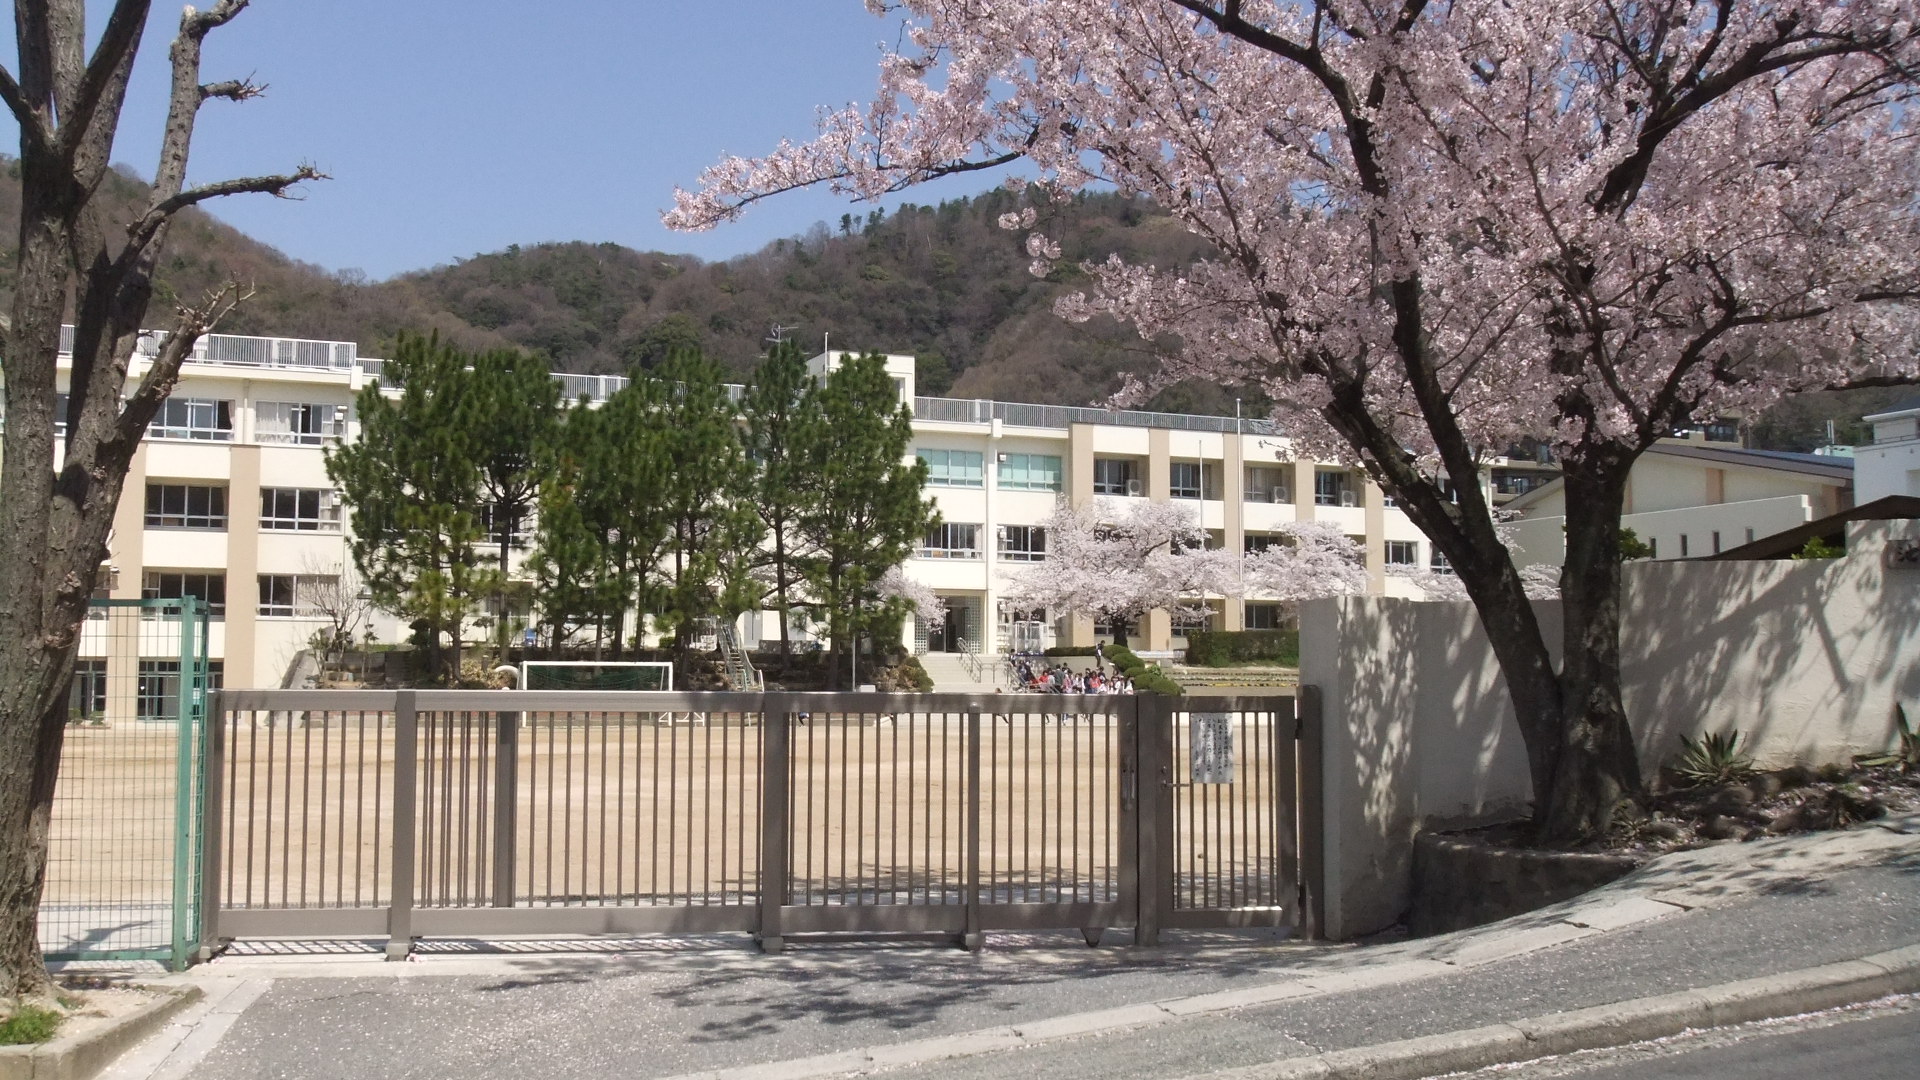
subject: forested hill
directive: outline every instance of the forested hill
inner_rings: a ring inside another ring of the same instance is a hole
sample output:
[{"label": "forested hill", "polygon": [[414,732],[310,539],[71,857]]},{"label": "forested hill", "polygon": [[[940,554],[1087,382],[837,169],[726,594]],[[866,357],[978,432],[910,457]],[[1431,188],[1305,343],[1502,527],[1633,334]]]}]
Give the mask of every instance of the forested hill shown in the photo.
[{"label": "forested hill", "polygon": [[[515,346],[544,353],[557,370],[610,374],[653,361],[678,344],[697,345],[740,376],[751,370],[776,324],[806,344],[917,355],[921,394],[1087,405],[1117,388],[1119,372],[1149,368],[1134,334],[1108,321],[1071,326],[1051,313],[1054,299],[1082,284],[1077,263],[1112,253],[1162,266],[1184,266],[1202,250],[1199,242],[1150,206],[1115,195],[1086,195],[1049,209],[1043,229],[1065,249],[1051,279],[1033,278],[1021,234],[998,228],[998,216],[1016,208],[1016,195],[996,190],[930,207],[908,206],[889,216],[856,212],[746,256],[719,263],[605,243],[552,243],[485,254],[378,283],[298,262],[195,209],[176,218],[157,300],[199,295],[231,274],[253,285],[253,295],[220,327],[224,332],[356,341],[366,355],[387,356],[398,331],[430,329],[467,348]],[[1823,443],[1830,418],[1842,443],[1865,436],[1856,418],[1911,390],[1800,396],[1752,428],[1755,446],[1803,451]],[[19,204],[18,162],[0,157],[0,303],[9,295]],[[1231,413],[1233,390],[1183,385],[1164,392],[1152,405],[1171,410]],[[143,183],[117,173],[109,179],[111,199],[128,211],[145,197]]]},{"label": "forested hill", "polygon": [[[609,373],[650,362],[675,345],[694,344],[742,375],[754,365],[775,325],[806,344],[913,354],[920,358],[920,392],[1068,404],[1088,404],[1117,388],[1119,371],[1144,367],[1134,335],[1112,324],[1069,325],[1052,314],[1053,299],[1076,286],[1078,259],[1114,253],[1163,265],[1185,265],[1200,250],[1197,242],[1162,214],[1116,195],[1090,195],[1052,209],[1046,228],[1067,250],[1052,280],[1032,277],[1021,234],[998,228],[998,216],[1016,207],[1014,195],[998,190],[929,207],[910,206],[890,215],[856,213],[748,255],[719,263],[605,243],[570,242],[510,248],[376,283],[298,262],[195,210],[177,219],[161,279],[162,297],[198,294],[233,272],[254,285],[254,295],[221,325],[222,331],[356,341],[367,355],[386,355],[397,331],[432,329],[468,348],[510,345],[542,352],[558,370]],[[17,162],[7,160],[0,184],[0,244],[14,242],[19,202]],[[1174,390],[1160,404],[1181,409],[1233,409],[1228,393]],[[139,181],[118,174],[110,180],[114,201],[130,208],[144,193]]]}]

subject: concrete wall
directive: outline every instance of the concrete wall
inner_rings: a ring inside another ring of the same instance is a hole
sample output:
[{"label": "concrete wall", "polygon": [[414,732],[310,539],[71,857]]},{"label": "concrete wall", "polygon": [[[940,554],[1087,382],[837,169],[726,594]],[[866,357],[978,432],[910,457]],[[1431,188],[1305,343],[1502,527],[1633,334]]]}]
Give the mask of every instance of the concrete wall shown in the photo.
[{"label": "concrete wall", "polygon": [[[1748,532],[1756,540],[1802,525],[1817,516],[1813,498],[1805,494],[1789,495],[1622,515],[1622,526],[1633,530],[1641,541],[1655,545],[1657,560],[1698,558],[1749,543]],[[1539,563],[1560,564],[1565,559],[1565,517],[1533,515],[1512,524],[1520,565]],[[1720,547],[1714,547],[1715,533],[1719,535]]]},{"label": "concrete wall", "polygon": [[[1751,740],[1748,749],[1763,766],[1839,761],[1892,746],[1895,701],[1920,718],[1920,573],[1886,570],[1883,554],[1890,536],[1920,537],[1920,522],[1871,522],[1854,526],[1847,558],[1839,560],[1636,564],[1628,568],[1623,640],[1626,705],[1649,771],[1678,751],[1680,735],[1739,728]],[[1413,838],[1419,830],[1524,814],[1532,798],[1522,743],[1493,655],[1470,605],[1352,597],[1314,602],[1302,609],[1302,682],[1320,687],[1324,700],[1328,933],[1338,938],[1368,933],[1394,923],[1406,909]],[[1547,639],[1557,646],[1561,621],[1557,601],[1537,605]]]}]

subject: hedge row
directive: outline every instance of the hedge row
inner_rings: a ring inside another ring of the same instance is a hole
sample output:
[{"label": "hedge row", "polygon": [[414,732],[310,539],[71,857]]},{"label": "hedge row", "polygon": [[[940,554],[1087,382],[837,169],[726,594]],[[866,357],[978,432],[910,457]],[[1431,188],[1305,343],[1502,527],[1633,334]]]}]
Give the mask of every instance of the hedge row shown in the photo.
[{"label": "hedge row", "polygon": [[1187,634],[1186,660],[1189,665],[1219,667],[1237,663],[1269,662],[1287,666],[1297,666],[1299,661],[1299,631],[1295,629],[1216,631],[1192,631]]}]

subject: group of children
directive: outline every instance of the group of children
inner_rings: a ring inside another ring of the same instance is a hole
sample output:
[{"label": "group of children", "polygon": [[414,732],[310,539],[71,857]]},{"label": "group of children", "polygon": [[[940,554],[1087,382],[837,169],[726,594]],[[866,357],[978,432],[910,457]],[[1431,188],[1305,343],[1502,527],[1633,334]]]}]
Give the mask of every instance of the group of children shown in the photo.
[{"label": "group of children", "polygon": [[1037,664],[1023,656],[1016,656],[1010,661],[1016,692],[1074,694],[1131,694],[1135,692],[1132,679],[1118,672],[1106,672],[1104,666],[1077,672],[1064,664],[1049,665]]}]

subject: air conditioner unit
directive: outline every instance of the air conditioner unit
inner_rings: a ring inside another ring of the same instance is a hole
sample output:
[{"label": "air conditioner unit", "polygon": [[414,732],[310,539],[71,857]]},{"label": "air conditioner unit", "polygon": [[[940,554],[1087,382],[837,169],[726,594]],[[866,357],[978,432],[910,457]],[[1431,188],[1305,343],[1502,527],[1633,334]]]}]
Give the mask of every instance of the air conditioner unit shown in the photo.
[{"label": "air conditioner unit", "polygon": [[1143,494],[1142,483],[1137,479],[1130,479],[1126,481],[1126,491],[1128,496],[1138,497]]},{"label": "air conditioner unit", "polygon": [[1275,486],[1271,492],[1271,501],[1276,504],[1291,502],[1291,494],[1289,489],[1284,486]]},{"label": "air conditioner unit", "polygon": [[1340,505],[1344,507],[1353,507],[1356,505],[1355,494],[1350,490],[1343,490],[1340,495]]},{"label": "air conditioner unit", "polygon": [[332,509],[337,508],[340,504],[340,497],[338,492],[332,491],[323,491],[320,496],[320,504],[323,509]]},{"label": "air conditioner unit", "polygon": [[997,453],[997,463],[1004,465],[1008,459],[1008,455],[1005,453]]}]

